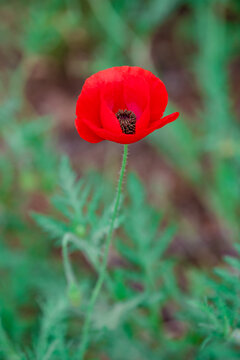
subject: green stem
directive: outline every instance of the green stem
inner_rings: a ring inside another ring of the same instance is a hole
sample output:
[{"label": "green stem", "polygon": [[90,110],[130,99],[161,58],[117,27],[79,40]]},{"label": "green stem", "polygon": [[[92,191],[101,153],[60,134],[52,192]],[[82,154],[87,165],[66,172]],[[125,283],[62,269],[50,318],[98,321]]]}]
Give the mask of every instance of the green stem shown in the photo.
[{"label": "green stem", "polygon": [[68,286],[70,286],[76,282],[69,257],[68,250],[68,245],[71,240],[71,234],[67,233],[66,233],[63,238],[62,243],[62,252],[63,258],[64,270]]},{"label": "green stem", "polygon": [[119,205],[121,194],[123,179],[127,161],[128,145],[124,145],[124,150],[121,169],[118,184],[115,201],[113,212],[111,217],[109,230],[106,241],[105,251],[104,251],[102,263],[100,267],[99,276],[91,296],[87,311],[85,322],[83,326],[82,340],[80,348],[80,360],[83,360],[88,344],[91,319],[94,308],[96,302],[102,286],[105,279],[106,273],[107,263],[111,241],[113,233],[114,227]]}]

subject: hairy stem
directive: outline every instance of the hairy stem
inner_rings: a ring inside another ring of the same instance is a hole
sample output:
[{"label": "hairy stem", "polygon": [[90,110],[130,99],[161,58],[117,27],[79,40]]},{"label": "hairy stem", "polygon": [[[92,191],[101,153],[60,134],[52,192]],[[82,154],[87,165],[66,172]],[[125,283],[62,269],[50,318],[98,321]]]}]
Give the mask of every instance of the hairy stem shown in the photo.
[{"label": "hairy stem", "polygon": [[87,310],[85,322],[83,326],[82,341],[80,347],[80,360],[83,360],[88,344],[91,319],[94,308],[95,305],[106,275],[107,262],[109,253],[110,246],[114,228],[115,222],[117,215],[121,194],[123,179],[127,161],[128,145],[124,145],[124,150],[121,169],[118,184],[115,201],[114,207],[111,218],[110,223],[109,231],[107,236],[105,248],[102,262],[100,267],[99,276],[91,296]]}]

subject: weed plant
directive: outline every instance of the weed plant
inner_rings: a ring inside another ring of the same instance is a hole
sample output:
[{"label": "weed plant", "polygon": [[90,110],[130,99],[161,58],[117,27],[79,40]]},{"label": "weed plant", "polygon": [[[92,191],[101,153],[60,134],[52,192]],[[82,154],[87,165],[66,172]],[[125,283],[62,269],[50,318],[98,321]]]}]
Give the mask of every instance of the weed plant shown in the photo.
[{"label": "weed plant", "polygon": [[[172,33],[174,47],[191,47],[191,54],[186,57],[183,50],[180,60],[193,80],[197,97],[194,115],[182,111],[180,120],[147,138],[147,144],[173,171],[200,199],[206,212],[211,214],[228,244],[221,253],[217,252],[214,264],[199,260],[197,264],[179,251],[178,240],[189,239],[185,246],[190,248],[199,230],[173,202],[160,208],[149,196],[152,184],[146,185],[130,167],[124,182],[124,189],[108,263],[108,271],[91,319],[89,344],[85,358],[90,360],[169,360],[173,359],[220,360],[236,360],[240,358],[240,296],[239,195],[239,128],[233,78],[231,68],[239,60],[240,8],[238,1],[216,0],[172,0],[130,1],[90,0],[10,1],[1,0],[0,5],[0,151],[0,360],[80,360],[83,325],[91,293],[98,275],[112,211],[115,185],[106,174],[95,171],[80,171],[72,159],[60,147],[61,139],[51,113],[42,116],[28,99],[26,88],[35,65],[51,59],[62,71],[76,78],[79,83],[90,74],[103,68],[125,64],[141,66],[164,75],[164,71],[154,55],[154,37],[158,30]],[[167,45],[165,58],[174,56]],[[223,239],[212,239],[220,249]],[[68,116],[74,128],[74,112]],[[179,89],[185,84],[175,80]],[[180,107],[172,102],[168,108]],[[78,48],[82,53],[78,59]]]}]

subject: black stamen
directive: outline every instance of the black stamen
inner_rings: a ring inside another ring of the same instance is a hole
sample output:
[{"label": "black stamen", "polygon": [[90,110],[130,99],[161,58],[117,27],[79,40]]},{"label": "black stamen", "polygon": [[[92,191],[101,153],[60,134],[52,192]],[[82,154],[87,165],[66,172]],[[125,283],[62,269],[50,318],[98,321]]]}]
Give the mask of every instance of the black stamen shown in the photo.
[{"label": "black stamen", "polygon": [[136,128],[136,116],[134,113],[134,112],[127,110],[128,109],[122,110],[121,109],[115,114],[119,122],[120,126],[123,133],[126,134],[135,134]]}]

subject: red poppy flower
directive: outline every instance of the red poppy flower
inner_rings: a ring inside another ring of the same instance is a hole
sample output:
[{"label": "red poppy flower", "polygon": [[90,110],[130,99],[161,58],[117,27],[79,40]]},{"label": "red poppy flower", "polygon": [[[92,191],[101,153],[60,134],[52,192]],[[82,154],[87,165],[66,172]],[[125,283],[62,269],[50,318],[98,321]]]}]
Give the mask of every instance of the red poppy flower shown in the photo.
[{"label": "red poppy flower", "polygon": [[76,113],[76,127],[80,136],[87,141],[93,143],[97,143],[104,140],[108,140],[123,144],[129,144],[138,141],[154,131],[177,119],[180,113],[176,112],[168,116],[162,117],[168,102],[168,95],[165,86],[162,81],[150,72],[139,67],[122,66],[112,68],[98,72],[87,79],[83,87],[77,102]]}]

